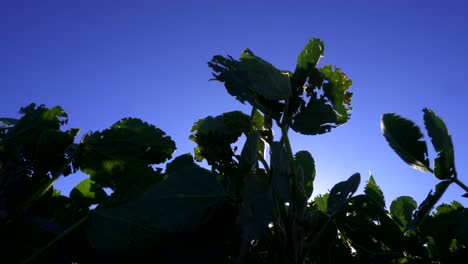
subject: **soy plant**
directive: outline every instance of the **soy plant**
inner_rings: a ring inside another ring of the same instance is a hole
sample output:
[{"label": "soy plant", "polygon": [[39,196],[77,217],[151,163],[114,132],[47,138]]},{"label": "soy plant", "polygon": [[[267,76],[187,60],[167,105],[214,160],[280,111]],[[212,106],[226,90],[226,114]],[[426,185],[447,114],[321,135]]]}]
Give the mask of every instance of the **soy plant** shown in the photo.
[{"label": "soy plant", "polygon": [[413,168],[423,172],[430,172],[440,181],[435,187],[435,191],[430,191],[425,200],[417,208],[417,203],[410,197],[399,197],[392,204],[390,210],[404,232],[417,238],[427,250],[427,256],[411,256],[406,259],[424,258],[445,263],[456,263],[468,257],[468,210],[459,203],[455,201],[450,204],[443,204],[433,210],[435,205],[447,190],[450,185],[456,184],[466,192],[463,196],[468,198],[468,187],[459,179],[455,164],[454,148],[451,137],[444,121],[431,110],[426,107],[423,111],[424,124],[437,155],[433,161],[433,167],[431,167],[426,143],[419,127],[411,121],[395,114],[383,114],[381,122],[381,127],[384,135],[391,148],[397,153],[399,157]]},{"label": "soy plant", "polygon": [[[280,70],[256,55],[249,49],[244,50],[238,61],[230,56],[215,56],[208,64],[213,70],[213,80],[223,82],[229,94],[242,103],[248,103],[253,107],[250,115],[236,111],[198,120],[193,127],[190,139],[197,143],[195,150],[195,158],[199,161],[205,159],[219,178],[227,192],[235,203],[236,216],[236,225],[240,233],[240,240],[232,252],[239,263],[304,263],[307,257],[316,223],[313,218],[318,216],[309,210],[308,199],[312,194],[315,175],[315,164],[312,155],[306,151],[293,152],[288,135],[290,130],[306,135],[317,135],[325,133],[345,123],[350,117],[350,103],[352,94],[348,90],[352,82],[339,68],[328,65],[321,67],[317,66],[320,59],[324,54],[324,43],[319,39],[311,39],[297,58],[297,64],[294,72]],[[236,154],[231,144],[235,143],[242,134],[247,138],[240,154]],[[273,128],[276,125],[281,133],[277,139],[273,134]],[[342,198],[333,196],[330,203],[340,203]],[[360,181],[357,173],[353,179]]]}]

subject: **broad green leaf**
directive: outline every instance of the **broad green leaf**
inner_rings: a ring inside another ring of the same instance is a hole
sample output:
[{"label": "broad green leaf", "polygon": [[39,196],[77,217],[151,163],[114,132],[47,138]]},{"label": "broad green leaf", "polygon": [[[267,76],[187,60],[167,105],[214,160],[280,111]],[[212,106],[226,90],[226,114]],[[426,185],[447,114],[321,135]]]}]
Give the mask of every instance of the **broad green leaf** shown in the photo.
[{"label": "broad green leaf", "polygon": [[320,194],[314,197],[313,202],[317,207],[320,210],[325,213],[327,213],[328,205],[329,193],[326,193],[322,195]]},{"label": "broad green leaf", "polygon": [[293,116],[290,123],[290,127],[295,131],[302,134],[307,135],[316,135],[330,132],[331,128],[336,128],[338,125],[337,115],[334,111],[332,106],[327,104],[326,100],[322,98],[317,100],[312,100],[306,105],[301,106],[299,112]]},{"label": "broad green leaf", "polygon": [[[428,216],[421,224],[419,229],[422,236],[432,237],[433,248],[431,252],[434,257],[441,258],[447,258],[452,256],[456,253],[460,254],[468,244],[468,210],[456,201],[451,204],[443,204],[437,207],[433,216]],[[460,248],[461,252],[457,252]]]},{"label": "broad green leaf", "polygon": [[323,85],[323,89],[324,95],[331,103],[336,114],[337,118],[337,123],[342,124],[346,122],[350,117],[349,111],[351,110],[350,103],[352,93],[347,91],[353,82],[342,72],[340,68],[327,65],[320,69],[319,70],[323,77],[325,81]]},{"label": "broad green leaf", "polygon": [[426,172],[430,171],[426,142],[424,141],[423,136],[418,126],[411,121],[394,114],[383,114],[381,121],[381,127],[383,134],[390,146],[400,157],[404,161],[412,167],[421,171]]},{"label": "broad green leaf", "polygon": [[347,122],[350,117],[351,106],[350,105],[352,94],[347,91],[352,83],[350,79],[338,68],[328,65],[318,70],[316,68],[314,79],[309,78],[309,84],[305,87],[308,103],[304,100],[300,101],[297,112],[293,116],[290,123],[291,128],[297,132],[307,135],[313,135],[326,133],[335,128]]},{"label": "broad green leaf", "polygon": [[243,239],[244,243],[249,243],[253,240],[258,240],[267,229],[268,227],[268,223],[271,222],[274,204],[273,199],[271,184],[269,184],[267,175],[260,170],[254,170],[252,168],[244,178],[243,199],[242,205],[239,210],[238,220],[237,222],[241,230],[241,236]]},{"label": "broad green leaf", "polygon": [[376,183],[373,176],[371,175],[365,187],[364,192],[364,193],[372,199],[376,201],[377,203],[383,207],[385,207],[385,201],[383,193],[379,186]]},{"label": "broad green leaf", "polygon": [[85,141],[79,145],[73,166],[79,167],[84,172],[90,175],[91,179],[103,187],[109,187],[116,191],[120,191],[125,192],[131,189],[144,189],[147,185],[161,180],[161,172],[153,169],[153,165],[164,162],[171,157],[176,148],[174,141],[161,130],[152,125],[135,118],[125,118],[111,126],[111,128],[99,132],[95,132],[87,135]]},{"label": "broad green leaf", "polygon": [[295,83],[295,88],[302,88],[309,74],[315,67],[319,63],[320,58],[324,56],[324,51],[325,47],[321,39],[315,38],[311,38],[308,42],[298,57],[295,71],[292,78],[294,85]]},{"label": "broad green leaf", "polygon": [[434,163],[434,173],[437,178],[442,180],[450,178],[455,175],[454,154],[454,150],[452,142],[451,137],[448,132],[448,130],[443,120],[431,110],[426,108],[423,109],[424,115],[424,122],[430,138],[437,154],[438,155]]},{"label": "broad green leaf", "polygon": [[401,196],[392,201],[390,208],[390,212],[395,220],[400,226],[403,231],[405,229],[407,224],[411,221],[413,212],[417,207],[417,203],[416,202],[412,197],[408,196]]},{"label": "broad green leaf", "polygon": [[282,143],[278,142],[273,142],[271,149],[271,159],[270,163],[272,176],[272,184],[273,192],[281,201],[285,202],[290,201],[291,197],[291,190],[290,167],[290,162],[288,154]]},{"label": "broad green leaf", "polygon": [[257,154],[259,149],[260,139],[260,135],[258,131],[251,131],[247,136],[247,138],[241,153],[240,162],[241,166],[247,167],[249,168],[254,164],[256,163],[257,159]]},{"label": "broad green leaf", "polygon": [[360,173],[356,173],[351,176],[348,180],[337,183],[331,190],[327,201],[328,207],[327,209],[328,213],[332,214],[340,210],[342,206],[346,204],[347,200],[355,193],[360,183]]},{"label": "broad green leaf", "polygon": [[297,64],[296,69],[300,68],[301,69],[308,70],[313,67],[315,67],[318,63],[320,58],[324,56],[324,51],[325,49],[323,41],[317,38],[313,38],[308,41],[308,42],[302,51],[299,55],[297,59]]},{"label": "broad green leaf", "polygon": [[264,116],[261,114],[262,113],[254,108],[253,108],[252,112],[251,117],[253,128],[257,130],[261,130],[264,129]]},{"label": "broad green leaf", "polygon": [[431,211],[435,205],[439,200],[452,182],[447,180],[448,181],[442,181],[437,184],[434,192],[431,190],[423,202],[419,205],[418,209],[414,212],[413,219],[407,225],[405,231],[411,230],[415,230]]},{"label": "broad green leaf", "polygon": [[207,170],[195,164],[191,155],[187,154],[177,157],[167,165],[167,180],[158,184],[154,184],[144,193],[119,206],[113,207],[99,207],[95,209],[89,225],[86,229],[86,234],[91,245],[99,252],[111,254],[118,256],[134,253],[149,251],[167,235],[174,235],[179,233],[195,231],[209,221],[208,211],[217,205],[226,201],[226,197],[215,177]]},{"label": "broad green leaf", "polygon": [[88,206],[100,203],[103,199],[107,197],[107,195],[103,189],[95,184],[90,178],[86,178],[86,179],[82,181],[72,189],[69,196],[73,200],[80,204]]},{"label": "broad green leaf", "polygon": [[295,158],[296,168],[300,168],[303,172],[304,178],[304,184],[303,182],[305,192],[308,199],[312,194],[313,190],[313,184],[316,174],[315,166],[315,162],[311,154],[307,151],[300,151],[295,154]]},{"label": "broad green leaf", "polygon": [[386,210],[377,202],[366,195],[358,195],[349,199],[341,212],[336,216],[336,223],[339,230],[347,238],[351,241],[353,246],[359,253],[364,252],[369,253],[398,252],[404,249],[404,236],[397,224],[388,216]]},{"label": "broad green leaf", "polygon": [[238,100],[243,103],[247,102],[264,113],[270,115],[278,120],[284,105],[278,101],[287,99],[291,89],[288,77],[284,75],[272,65],[258,57],[254,55],[251,51],[247,49],[242,53],[239,61],[235,60],[231,57],[215,56],[208,64],[214,71],[213,75],[215,80],[223,82],[228,92]]}]

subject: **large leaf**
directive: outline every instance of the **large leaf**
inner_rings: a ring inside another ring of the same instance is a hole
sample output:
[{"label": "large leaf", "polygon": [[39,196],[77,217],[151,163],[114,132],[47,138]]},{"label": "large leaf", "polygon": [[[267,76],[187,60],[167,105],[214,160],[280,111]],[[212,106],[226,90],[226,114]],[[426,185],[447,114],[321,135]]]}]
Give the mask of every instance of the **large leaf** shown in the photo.
[{"label": "large leaf", "polygon": [[328,207],[327,209],[328,213],[332,214],[340,210],[342,206],[346,204],[347,200],[355,193],[360,183],[360,173],[356,173],[351,176],[348,180],[337,183],[331,190],[327,201]]},{"label": "large leaf", "polygon": [[300,168],[302,170],[304,177],[304,183],[303,183],[306,196],[307,196],[308,199],[312,194],[313,190],[313,184],[316,174],[315,166],[315,162],[311,154],[307,151],[300,151],[295,154],[295,158],[296,168]]},{"label": "large leaf", "polygon": [[175,150],[175,142],[161,130],[152,125],[135,118],[125,118],[111,126],[111,128],[102,131],[89,134],[84,142],[78,148],[74,165],[79,167],[82,171],[90,175],[91,179],[103,187],[109,187],[116,191],[120,191],[125,192],[131,189],[135,189],[146,188],[146,185],[159,181],[162,175],[157,171],[153,170],[152,165],[164,162],[170,158]]},{"label": "large leaf", "polygon": [[434,163],[434,173],[436,177],[442,180],[455,176],[454,154],[454,150],[452,142],[451,137],[448,132],[448,130],[443,120],[431,110],[426,108],[423,109],[424,115],[424,120],[426,128],[431,139],[433,145],[438,155]]},{"label": "large leaf", "polygon": [[350,105],[352,94],[348,90],[352,83],[350,79],[338,68],[328,65],[320,69],[314,69],[309,76],[309,84],[305,87],[308,103],[303,100],[299,105],[299,109],[292,117],[290,125],[293,130],[302,134],[309,135],[313,135],[326,133],[335,128],[345,123],[350,117],[351,106]]},{"label": "large leaf", "polygon": [[250,168],[257,160],[257,154],[259,150],[260,140],[260,133],[257,131],[251,131],[247,136],[247,138],[241,153],[240,159],[240,163],[242,166]]},{"label": "large leaf", "polygon": [[208,64],[213,70],[214,79],[224,83],[228,92],[238,100],[243,103],[246,101],[259,110],[274,117],[275,119],[279,119],[283,107],[279,100],[284,100],[288,98],[291,89],[288,77],[269,63],[254,55],[250,50],[246,49],[242,53],[239,61],[235,60],[231,57],[215,56]]},{"label": "large leaf", "polygon": [[401,196],[392,201],[392,202],[390,206],[390,212],[394,220],[400,225],[402,231],[406,228],[407,223],[411,221],[413,212],[416,209],[417,205],[416,201],[411,197],[409,196]]},{"label": "large leaf", "polygon": [[233,158],[235,150],[231,146],[231,144],[237,141],[240,136],[244,133],[246,134],[251,131],[253,125],[250,117],[247,115],[239,111],[231,111],[215,117],[208,116],[195,122],[191,130],[192,134],[189,139],[195,142],[198,145],[194,148],[195,158],[198,162],[206,159],[209,165],[211,165],[214,170],[221,174],[232,174],[232,170],[237,166]]},{"label": "large leaf", "polygon": [[325,49],[323,41],[317,38],[311,38],[308,42],[297,58],[297,63],[293,78],[296,87],[301,88],[305,81],[308,75],[311,71],[319,62],[320,58],[324,56],[324,51]]},{"label": "large leaf", "polygon": [[364,193],[383,207],[385,207],[385,201],[383,193],[379,186],[376,183],[373,176],[371,175],[365,187],[364,192]]},{"label": "large leaf", "polygon": [[209,210],[226,199],[221,187],[214,176],[207,170],[195,164],[191,155],[187,154],[179,157],[167,165],[167,179],[163,182],[153,185],[143,194],[117,207],[98,207],[92,215],[90,225],[86,228],[86,233],[91,244],[98,252],[120,255],[151,250],[164,236],[178,233],[195,231],[209,220],[208,215]]},{"label": "large leaf", "polygon": [[107,195],[105,191],[100,187],[93,182],[90,178],[86,178],[78,184],[71,190],[69,197],[76,202],[85,206],[91,206],[89,205],[100,203]]},{"label": "large leaf", "polygon": [[337,216],[336,221],[338,229],[347,238],[351,240],[351,244],[359,253],[364,252],[367,254],[371,253],[398,252],[403,250],[404,237],[398,226],[387,214],[384,208],[377,202],[366,195],[359,195],[349,199],[344,207],[342,212]]},{"label": "large leaf", "polygon": [[278,142],[273,142],[273,145],[271,147],[271,160],[270,164],[271,168],[273,193],[283,202],[290,201],[291,197],[291,190],[290,167],[290,163],[289,156],[287,152],[282,143]]},{"label": "large leaf", "polygon": [[252,168],[244,178],[243,199],[239,212],[238,219],[238,223],[241,230],[241,236],[245,244],[253,240],[258,240],[267,229],[268,227],[268,223],[271,222],[273,210],[273,198],[271,184],[269,184],[267,175],[261,170],[255,170]]},{"label": "large leaf", "polygon": [[424,141],[423,136],[418,126],[417,126],[411,121],[394,114],[383,114],[381,121],[381,128],[384,136],[392,149],[408,164],[412,167],[421,171],[426,172],[430,171],[426,142]]},{"label": "large leaf", "polygon": [[448,181],[442,181],[437,184],[434,192],[431,190],[423,202],[419,206],[413,215],[413,219],[407,224],[405,231],[412,230],[416,229],[419,225],[426,217],[431,211],[435,205],[439,200],[452,182],[447,180]]}]

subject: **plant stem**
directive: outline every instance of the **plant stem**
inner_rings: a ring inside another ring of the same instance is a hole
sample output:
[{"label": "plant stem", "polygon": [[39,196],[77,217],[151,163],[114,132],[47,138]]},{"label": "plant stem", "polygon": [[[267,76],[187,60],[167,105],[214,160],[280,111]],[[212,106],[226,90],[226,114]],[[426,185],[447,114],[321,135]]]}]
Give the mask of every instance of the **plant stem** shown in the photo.
[{"label": "plant stem", "polygon": [[43,247],[38,250],[32,255],[22,262],[20,263],[24,264],[28,263],[32,261],[39,256],[49,248],[62,239],[68,235],[76,229],[86,221],[87,221],[89,217],[89,212],[87,215],[74,224]]},{"label": "plant stem", "polygon": [[468,186],[467,186],[463,183],[460,181],[455,177],[453,180],[453,182],[454,182],[459,186],[465,191],[468,193]]}]

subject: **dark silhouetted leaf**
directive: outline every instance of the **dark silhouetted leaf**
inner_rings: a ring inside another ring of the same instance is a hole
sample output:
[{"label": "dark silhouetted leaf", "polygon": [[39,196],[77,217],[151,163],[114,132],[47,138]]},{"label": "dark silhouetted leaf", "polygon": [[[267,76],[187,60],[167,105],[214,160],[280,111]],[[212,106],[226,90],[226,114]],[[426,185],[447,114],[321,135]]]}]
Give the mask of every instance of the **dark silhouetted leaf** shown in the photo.
[{"label": "dark silhouetted leaf", "polygon": [[350,240],[352,245],[359,253],[362,251],[367,253],[400,252],[404,246],[404,237],[398,226],[387,214],[384,208],[377,202],[366,195],[358,195],[349,199],[342,212],[337,216],[336,221],[338,229]]},{"label": "dark silhouetted leaf", "polygon": [[158,170],[154,170],[152,165],[164,162],[171,157],[176,148],[174,141],[161,130],[152,125],[135,118],[125,118],[111,126],[111,128],[99,132],[95,132],[88,135],[84,143],[80,144],[75,159],[74,165],[78,166],[82,171],[90,175],[91,179],[101,186],[111,188],[115,191],[119,191],[126,192],[132,189],[143,189],[155,182],[161,180],[161,175]]},{"label": "dark silhouetted leaf", "polygon": [[411,121],[403,118],[395,114],[383,114],[381,121],[381,127],[383,134],[390,146],[400,157],[402,159],[412,167],[421,171],[426,172],[430,172],[426,142],[423,140],[423,136],[418,126],[417,126]]},{"label": "dark silhouetted leaf", "polygon": [[272,65],[258,57],[254,55],[249,49],[242,52],[239,62],[231,57],[215,56],[208,64],[213,70],[214,79],[224,83],[228,92],[238,100],[243,103],[247,101],[254,107],[278,120],[283,107],[278,101],[287,99],[291,89],[288,77],[282,73]]},{"label": "dark silhouetted leaf", "polygon": [[273,199],[271,186],[268,182],[268,177],[260,170],[256,170],[252,169],[244,178],[243,199],[242,205],[239,211],[238,222],[241,230],[243,241],[249,243],[253,240],[258,240],[268,227],[268,223],[271,222],[273,210]]},{"label": "dark silhouetted leaf", "polygon": [[342,206],[346,204],[347,200],[354,194],[358,187],[360,183],[360,174],[355,172],[348,180],[337,183],[331,190],[327,201],[328,207],[327,209],[328,213],[332,214],[340,210]]},{"label": "dark silhouetted leaf", "polygon": [[117,256],[140,252],[149,251],[166,235],[174,234],[178,232],[192,232],[208,221],[208,209],[226,199],[221,187],[214,176],[207,170],[195,164],[191,155],[187,154],[178,157],[167,165],[167,179],[159,184],[154,184],[143,194],[117,207],[97,207],[92,215],[90,224],[85,231],[92,246],[99,252],[113,254]]},{"label": "dark silhouetted leaf", "polygon": [[241,153],[240,164],[245,167],[249,168],[256,163],[257,159],[257,154],[259,149],[260,139],[260,133],[257,131],[251,131],[247,136],[247,138]]},{"label": "dark silhouetted leaf", "polygon": [[303,183],[306,196],[307,196],[308,199],[312,194],[313,190],[313,184],[316,174],[315,166],[315,162],[311,154],[307,151],[300,151],[295,154],[295,158],[296,168],[301,168],[302,171],[304,176],[304,183]]},{"label": "dark silhouetted leaf", "polygon": [[376,183],[373,176],[371,174],[365,187],[364,192],[364,193],[372,199],[374,199],[377,203],[383,207],[385,207],[385,201],[383,193],[379,186]]},{"label": "dark silhouetted leaf", "polygon": [[437,178],[442,180],[450,178],[455,175],[454,154],[454,150],[452,142],[451,137],[448,132],[447,128],[443,120],[431,110],[426,108],[423,109],[424,115],[424,122],[429,135],[431,139],[433,145],[438,155],[434,163],[434,173]]},{"label": "dark silhouetted leaf", "polygon": [[82,181],[72,189],[69,195],[71,199],[80,204],[85,206],[89,206],[93,204],[97,204],[101,202],[107,195],[103,189],[95,184],[90,178],[86,178],[86,179]]},{"label": "dark silhouetted leaf", "polygon": [[290,125],[293,130],[302,134],[309,135],[313,135],[326,133],[335,128],[345,123],[350,117],[350,112],[351,108],[350,103],[352,93],[347,91],[353,82],[338,68],[332,68],[329,64],[321,69],[315,70],[315,76],[313,80],[309,76],[309,83],[306,87],[306,92],[309,102],[307,103],[303,100],[300,104],[298,111],[292,117]]},{"label": "dark silhouetted leaf", "polygon": [[291,196],[290,173],[290,162],[288,154],[282,143],[278,142],[273,142],[273,145],[271,147],[271,160],[270,164],[272,173],[272,184],[273,192],[281,201],[285,202],[290,201]]},{"label": "dark silhouetted leaf", "polygon": [[390,208],[390,212],[395,221],[400,225],[402,231],[403,230],[405,229],[408,222],[411,221],[413,212],[417,207],[417,203],[416,202],[412,197],[408,196],[401,196],[392,201]]},{"label": "dark silhouetted leaf", "polygon": [[415,213],[414,212],[413,219],[407,225],[405,231],[412,230],[416,229],[423,220],[431,211],[434,206],[439,200],[445,192],[452,181],[441,181],[436,185],[435,192],[431,190],[423,202],[419,206]]}]

